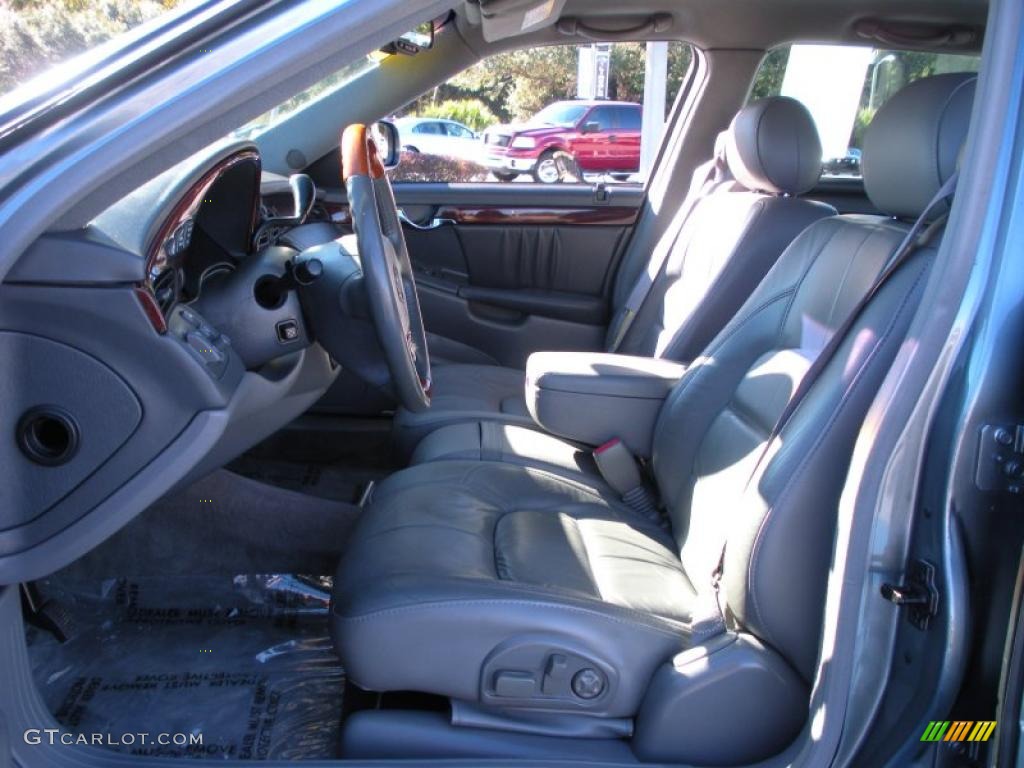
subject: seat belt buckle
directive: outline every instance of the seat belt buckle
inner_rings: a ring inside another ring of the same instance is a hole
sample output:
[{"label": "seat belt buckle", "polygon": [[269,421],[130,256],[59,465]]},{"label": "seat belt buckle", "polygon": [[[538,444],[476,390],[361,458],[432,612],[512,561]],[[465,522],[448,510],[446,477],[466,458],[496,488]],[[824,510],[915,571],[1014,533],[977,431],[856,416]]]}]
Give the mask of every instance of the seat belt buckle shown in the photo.
[{"label": "seat belt buckle", "polygon": [[667,522],[659,512],[657,502],[644,483],[639,464],[633,455],[619,438],[615,438],[603,444],[593,451],[592,455],[602,477],[609,486],[619,494],[622,499],[632,510],[663,527]]},{"label": "seat belt buckle", "polygon": [[632,490],[644,484],[637,461],[633,455],[619,438],[613,438],[595,449],[592,455],[605,482],[623,497]]}]

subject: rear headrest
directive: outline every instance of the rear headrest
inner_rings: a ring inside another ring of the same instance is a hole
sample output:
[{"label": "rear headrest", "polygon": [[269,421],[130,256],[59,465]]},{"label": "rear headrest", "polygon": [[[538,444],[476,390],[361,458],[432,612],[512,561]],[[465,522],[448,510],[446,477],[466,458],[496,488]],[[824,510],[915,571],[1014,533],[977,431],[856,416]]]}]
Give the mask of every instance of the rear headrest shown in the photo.
[{"label": "rear headrest", "polygon": [[968,129],[977,76],[968,72],[933,76],[916,81],[905,87],[881,107],[866,130],[863,144],[862,169],[865,191],[872,203],[885,214],[910,219],[918,217],[956,168]]},{"label": "rear headrest", "polygon": [[822,149],[817,130],[812,117],[804,105],[793,98],[778,96],[752,102],[737,113],[727,132],[725,156],[729,169],[736,181],[749,190],[796,195],[806,192],[815,186],[821,173]]}]

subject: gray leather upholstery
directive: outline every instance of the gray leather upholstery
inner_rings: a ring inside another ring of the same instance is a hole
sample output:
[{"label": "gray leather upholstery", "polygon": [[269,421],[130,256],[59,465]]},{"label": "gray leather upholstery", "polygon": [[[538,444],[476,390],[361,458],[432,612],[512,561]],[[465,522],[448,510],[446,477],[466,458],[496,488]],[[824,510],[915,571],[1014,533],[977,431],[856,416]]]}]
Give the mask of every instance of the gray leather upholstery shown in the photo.
[{"label": "gray leather upholstery", "polygon": [[672,538],[661,528],[637,518],[608,490],[531,469],[495,462],[448,462],[417,466],[393,475],[377,489],[338,571],[333,609],[335,642],[354,683],[372,690],[424,690],[466,700],[479,700],[484,663],[500,644],[528,633],[531,640],[582,655],[615,672],[618,681],[600,705],[602,715],[631,716],[656,665],[686,645],[690,586],[680,567]]},{"label": "gray leather upholstery", "polygon": [[822,147],[813,119],[804,105],[792,98],[779,96],[759,100],[751,103],[736,115],[727,134],[726,157],[731,173],[745,189],[776,194],[800,195],[810,190],[817,182],[821,171]]},{"label": "gray leather upholstery", "polygon": [[539,352],[529,357],[526,373],[526,398],[528,410],[534,421],[548,432],[588,445],[600,445],[614,438],[619,438],[634,455],[649,457],[654,425],[665,398],[685,372],[685,365],[661,359],[600,353]]},{"label": "gray leather upholstery", "polygon": [[[705,707],[710,697],[721,711],[750,704],[743,680],[756,681],[757,695],[789,733],[774,732],[776,746],[794,735],[803,719],[817,659],[827,572],[833,546],[837,504],[856,436],[915,312],[936,246],[920,249],[878,291],[759,465],[754,467],[778,416],[829,335],[868,290],[910,228],[907,223],[880,216],[836,216],[814,223],[794,241],[758,288],[669,394],[657,424],[650,467],[665,507],[670,532],[640,518],[585,473],[553,472],[496,461],[444,461],[415,466],[387,479],[359,522],[335,582],[334,627],[339,652],[353,681],[377,690],[417,689],[495,705],[487,692],[498,660],[517,647],[556,649],[545,655],[520,655],[512,669],[535,668],[537,695],[503,703],[508,709],[542,707],[614,717],[632,716],[643,698],[637,732],[643,734],[643,752],[658,759],[726,764],[752,759],[748,742],[673,740],[651,714],[668,709],[685,720],[688,705]],[[713,664],[698,664],[681,679],[680,667],[663,663],[691,642],[690,620],[725,546],[720,598],[732,630],[757,639]],[[555,654],[579,654],[611,680],[606,697],[589,703],[543,699],[539,682]],[[918,100],[916,91],[935,85],[911,86],[880,111],[900,113],[904,97],[931,113],[909,122],[885,119],[869,131],[900,145],[911,142],[921,126],[948,119],[943,99]],[[964,136],[944,142],[940,168],[953,161]],[[657,684],[643,694],[656,666]],[[963,84],[945,80],[948,95]],[[909,209],[915,202],[901,199],[896,207]],[[969,97],[956,109],[969,110]]]},{"label": "gray leather upholstery", "polygon": [[450,338],[427,332],[428,345],[432,366],[439,366],[455,364],[489,365],[494,366],[501,365],[495,358],[475,348]]},{"label": "gray leather upholstery", "polygon": [[[671,250],[650,291],[615,352],[690,362],[733,316],[786,247],[808,225],[836,211],[828,205],[791,197],[813,187],[820,171],[821,151],[815,125],[804,107],[790,98],[777,97],[752,103],[739,112],[729,128],[725,155],[733,178],[726,178],[694,205],[689,214],[658,243],[631,242],[629,249],[644,248],[650,255],[660,248]],[[478,368],[459,365],[436,369],[434,387],[435,399],[430,412],[416,415],[400,409],[395,421],[400,441],[410,446],[441,425],[479,419],[497,420],[515,424],[528,423],[509,414],[524,413],[522,372],[511,369],[485,377]],[[626,292],[615,286],[611,337],[622,322]],[[472,389],[473,395],[463,400],[460,394]]]},{"label": "gray leather upholstery", "polygon": [[524,371],[498,366],[471,364],[450,365],[440,365],[433,369],[432,406],[427,412],[414,414],[401,408],[397,419],[415,429],[417,437],[438,427],[452,422],[451,413],[458,413],[461,417],[456,421],[481,420],[500,420],[509,424],[532,425],[524,394]]},{"label": "gray leather upholstery", "polygon": [[495,461],[535,467],[558,474],[587,475],[590,482],[600,483],[600,476],[589,447],[575,444],[535,429],[493,421],[479,421],[451,424],[431,432],[418,443],[411,457],[411,465],[441,460],[472,460]]},{"label": "gray leather upholstery", "polygon": [[967,72],[940,75],[917,82],[905,89],[900,100],[886,105],[874,118],[864,139],[862,170],[866,194],[880,210],[901,218],[914,219],[921,213],[959,163],[960,142],[970,118],[970,105],[973,99],[975,76]]},{"label": "gray leather upholstery", "polygon": [[698,204],[685,225],[678,242],[618,349],[622,354],[655,356],[685,362],[693,360],[733,316],[785,249],[807,226],[836,212],[828,205],[799,199],[773,196],[736,189],[713,194]]}]

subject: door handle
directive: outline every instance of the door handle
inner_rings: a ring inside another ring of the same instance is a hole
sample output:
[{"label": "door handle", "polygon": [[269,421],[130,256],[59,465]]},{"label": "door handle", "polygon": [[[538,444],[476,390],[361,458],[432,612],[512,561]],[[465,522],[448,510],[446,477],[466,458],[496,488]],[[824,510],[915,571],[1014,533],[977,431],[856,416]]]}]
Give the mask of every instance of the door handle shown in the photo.
[{"label": "door handle", "polygon": [[608,137],[609,142],[612,143],[616,143],[619,137],[615,134],[610,134]]},{"label": "door handle", "polygon": [[453,225],[456,223],[453,219],[445,218],[433,218],[429,223],[423,224],[418,223],[409,218],[405,213],[403,209],[398,209],[398,217],[401,223],[419,231],[430,231],[435,230],[447,225]]}]

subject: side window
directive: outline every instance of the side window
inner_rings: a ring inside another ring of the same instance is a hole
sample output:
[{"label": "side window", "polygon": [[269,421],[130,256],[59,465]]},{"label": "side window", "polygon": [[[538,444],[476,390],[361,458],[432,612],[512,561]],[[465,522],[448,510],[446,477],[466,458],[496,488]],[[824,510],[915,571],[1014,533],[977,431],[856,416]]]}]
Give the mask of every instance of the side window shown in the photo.
[{"label": "side window", "polygon": [[444,124],[448,135],[456,138],[471,139],[475,136],[469,129],[457,123],[450,122]]},{"label": "side window", "polygon": [[440,123],[434,122],[423,122],[425,123],[420,123],[413,128],[413,133],[419,134],[436,135],[444,134]]},{"label": "side window", "polygon": [[[690,66],[693,51],[686,43],[636,43],[543,46],[512,51],[486,58],[414,100],[391,117],[397,120],[421,118],[442,122],[443,135],[461,140],[416,143],[417,152],[403,152],[399,166],[388,173],[396,182],[640,183],[663,132],[664,122]],[[643,141],[619,142],[615,153],[574,131],[585,114],[588,122],[598,122],[600,132],[628,131],[643,135]],[[655,93],[644,111],[645,74],[649,67],[656,72],[664,68],[666,86],[664,95]],[[601,102],[627,102],[628,106]]]},{"label": "side window", "polygon": [[633,131],[637,132],[641,131],[642,123],[642,110],[635,108],[626,106],[616,107],[617,117],[617,129],[623,131]]},{"label": "side window", "polygon": [[614,117],[616,111],[611,107],[595,107],[587,114],[581,127],[588,128],[595,126],[598,132],[610,132],[616,128]]},{"label": "side window", "polygon": [[750,100],[777,95],[791,96],[801,101],[814,117],[823,146],[823,176],[860,177],[861,149],[865,130],[881,106],[905,85],[927,76],[952,72],[978,72],[981,57],[955,54],[936,54],[833,45],[794,45],[773,50],[765,57],[752,85]]}]

